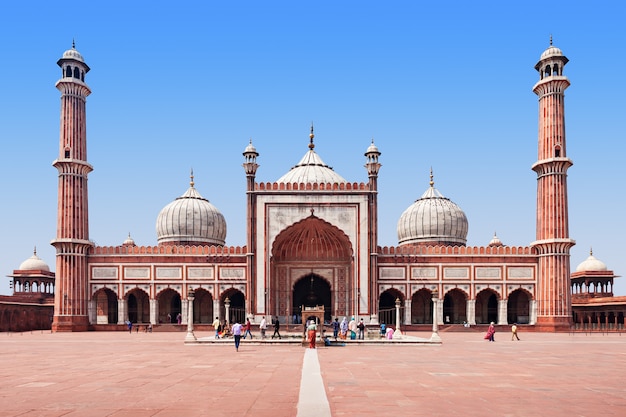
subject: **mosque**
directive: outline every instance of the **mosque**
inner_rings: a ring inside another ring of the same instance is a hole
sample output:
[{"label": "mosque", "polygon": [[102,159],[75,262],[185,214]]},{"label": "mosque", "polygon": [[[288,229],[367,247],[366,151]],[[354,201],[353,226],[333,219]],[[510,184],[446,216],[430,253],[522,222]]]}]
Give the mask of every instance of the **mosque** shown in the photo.
[{"label": "mosque", "polygon": [[[495,237],[484,247],[467,247],[468,218],[459,206],[436,189],[432,174],[429,186],[397,220],[398,246],[378,246],[378,181],[381,153],[373,141],[364,149],[365,181],[351,183],[324,163],[315,146],[313,126],[301,159],[278,180],[257,181],[258,152],[251,140],[243,150],[242,163],[247,185],[247,240],[240,246],[226,246],[227,225],[221,212],[197,190],[192,172],[188,189],[157,213],[155,246],[137,246],[130,235],[121,245],[112,247],[96,246],[89,235],[87,178],[93,167],[87,161],[86,100],[91,91],[85,80],[90,68],[74,46],[58,60],[62,75],[55,85],[61,93],[61,120],[58,158],[52,164],[58,171],[58,201],[57,234],[51,245],[57,248],[52,331],[79,331],[114,328],[127,322],[157,324],[187,322],[188,299],[192,299],[194,324],[210,324],[216,316],[223,320],[259,322],[263,316],[279,318],[282,323],[299,323],[303,308],[323,306],[325,319],[347,316],[363,318],[367,324],[395,323],[397,310],[403,325],[470,323],[528,324],[543,332],[569,329],[573,320],[605,322],[624,327],[624,309],[612,313],[575,316],[572,310],[573,293],[579,306],[598,296],[611,297],[614,274],[601,261],[586,260],[572,276],[570,272],[570,249],[576,242],[569,237],[567,187],[567,170],[573,165],[566,152],[564,92],[570,84],[563,71],[569,59],[551,43],[535,65],[539,78],[532,91],[539,97],[538,157],[532,168],[537,175],[536,240],[525,246],[508,246]],[[13,271],[23,277],[29,271]]]}]

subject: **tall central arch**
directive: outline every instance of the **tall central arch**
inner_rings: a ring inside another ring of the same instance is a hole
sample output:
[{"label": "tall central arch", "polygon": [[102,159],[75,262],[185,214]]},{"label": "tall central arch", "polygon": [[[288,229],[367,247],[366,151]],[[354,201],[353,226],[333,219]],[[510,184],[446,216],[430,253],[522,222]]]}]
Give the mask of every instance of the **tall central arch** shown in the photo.
[{"label": "tall central arch", "polygon": [[269,303],[271,315],[287,318],[293,323],[293,315],[299,316],[300,303],[306,304],[316,302],[320,305],[325,305],[325,315],[328,320],[332,316],[343,316],[351,314],[355,304],[353,286],[354,264],[352,246],[346,234],[334,225],[311,214],[310,216],[284,229],[276,238],[272,247],[272,255],[270,260]]}]

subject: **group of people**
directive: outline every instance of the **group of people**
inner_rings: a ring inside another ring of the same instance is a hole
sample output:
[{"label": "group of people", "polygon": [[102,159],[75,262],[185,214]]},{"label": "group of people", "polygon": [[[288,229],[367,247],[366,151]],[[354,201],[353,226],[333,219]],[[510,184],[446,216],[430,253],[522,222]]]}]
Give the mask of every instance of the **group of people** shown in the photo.
[{"label": "group of people", "polygon": [[[485,335],[484,339],[489,341],[491,342],[495,342],[495,334],[496,330],[494,322],[491,322],[488,328],[486,335]],[[518,324],[514,323],[511,328],[511,341],[515,340],[519,341],[520,339],[518,335]]]},{"label": "group of people", "polygon": [[[337,317],[332,323],[333,332],[333,336],[335,340],[339,339],[346,340],[349,336],[351,340],[359,339],[360,340],[364,340],[365,329],[365,325],[362,317],[358,323],[355,319],[355,317],[351,317],[351,319],[348,323],[347,317],[343,317],[341,323]],[[348,331],[350,333],[348,336]]]}]

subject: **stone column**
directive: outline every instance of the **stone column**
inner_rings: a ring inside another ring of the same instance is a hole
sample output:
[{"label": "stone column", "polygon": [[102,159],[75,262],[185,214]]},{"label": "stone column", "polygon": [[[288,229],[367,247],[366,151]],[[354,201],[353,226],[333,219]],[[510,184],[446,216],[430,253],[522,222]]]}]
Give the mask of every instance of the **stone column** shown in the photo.
[{"label": "stone column", "polygon": [[529,309],[530,313],[529,322],[530,325],[534,325],[536,324],[537,316],[537,304],[536,300],[530,300],[529,303]]},{"label": "stone column", "polygon": [[158,314],[159,316],[158,307],[158,300],[154,299],[150,299],[149,301],[150,309],[150,322],[153,324],[158,324]]},{"label": "stone column", "polygon": [[127,303],[125,299],[118,299],[118,323],[116,324],[125,324],[126,320],[128,320],[127,307]]},{"label": "stone column", "polygon": [[443,311],[443,301],[439,299],[437,299],[436,305],[435,316],[437,320],[438,325],[442,325],[444,324]]},{"label": "stone column", "polygon": [[400,326],[401,322],[400,311],[401,302],[399,298],[396,298],[395,302],[396,316],[396,327],[392,337],[395,339],[402,339],[402,334]]},{"label": "stone column", "polygon": [[187,324],[188,314],[188,303],[184,302],[183,303],[181,299],[181,324]]},{"label": "stone column", "polygon": [[498,301],[498,325],[504,325],[508,324],[508,319],[507,300],[503,299]]},{"label": "stone column", "polygon": [[97,300],[93,299],[89,301],[88,302],[88,316],[89,324],[97,324],[97,314],[96,301]]},{"label": "stone column", "polygon": [[187,308],[187,319],[186,317],[187,325],[187,334],[185,338],[185,342],[193,342],[197,340],[193,332],[193,302],[195,298],[195,293],[193,289],[189,287],[188,291],[187,304],[186,302]]},{"label": "stone column", "polygon": [[230,315],[230,300],[227,296],[224,301],[225,309],[225,323],[226,321],[230,324],[229,325],[231,324]]},{"label": "stone column", "polygon": [[433,324],[432,333],[430,341],[433,342],[440,342],[442,341],[438,333],[439,311],[438,305],[440,304],[438,297],[438,292],[435,288],[432,293],[433,311]]},{"label": "stone column", "polygon": [[475,305],[476,301],[472,299],[473,300],[468,300],[466,306],[466,310],[467,322],[471,325],[476,325],[475,314],[476,316],[475,309]]},{"label": "stone column", "polygon": [[408,299],[406,300],[405,301],[405,306],[404,319],[404,323],[411,324],[411,316],[412,300]]}]

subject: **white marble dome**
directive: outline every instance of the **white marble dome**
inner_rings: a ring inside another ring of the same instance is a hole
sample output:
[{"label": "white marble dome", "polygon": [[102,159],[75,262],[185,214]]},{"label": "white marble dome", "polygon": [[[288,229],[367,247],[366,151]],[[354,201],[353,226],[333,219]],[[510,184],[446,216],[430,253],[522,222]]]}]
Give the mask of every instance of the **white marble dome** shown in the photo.
[{"label": "white marble dome", "polygon": [[398,221],[397,230],[399,245],[423,244],[466,245],[468,229],[468,222],[465,214],[458,205],[442,195],[435,187],[431,179],[430,187],[421,197],[405,210]]},{"label": "white marble dome", "polygon": [[205,245],[215,245],[224,246],[227,228],[225,218],[218,209],[206,199],[202,197],[195,188],[192,180],[190,187],[183,195],[164,207],[158,215],[156,226],[158,244]]},{"label": "white marble dome", "polygon": [[599,260],[593,256],[591,251],[588,258],[579,264],[576,268],[576,272],[593,271],[607,271],[607,267],[605,263]]},{"label": "white marble dome", "polygon": [[48,272],[50,271],[49,267],[42,259],[38,257],[35,250],[32,256],[20,264],[19,270],[26,271],[26,270],[31,271],[44,271]]},{"label": "white marble dome", "polygon": [[81,54],[76,50],[74,46],[72,47],[73,48],[68,50],[63,53],[62,59],[73,59],[84,63],[84,60]]},{"label": "white marble dome", "polygon": [[542,54],[540,58],[540,60],[544,60],[544,59],[557,56],[564,56],[561,50],[558,48],[552,45],[550,45]]},{"label": "white marble dome", "polygon": [[347,181],[340,175],[335,172],[330,166],[326,165],[314,150],[315,146],[313,142],[314,135],[312,127],[311,129],[309,149],[302,159],[285,174],[276,181],[278,183],[311,183],[313,184],[328,183],[332,184],[337,183],[346,183]]}]

